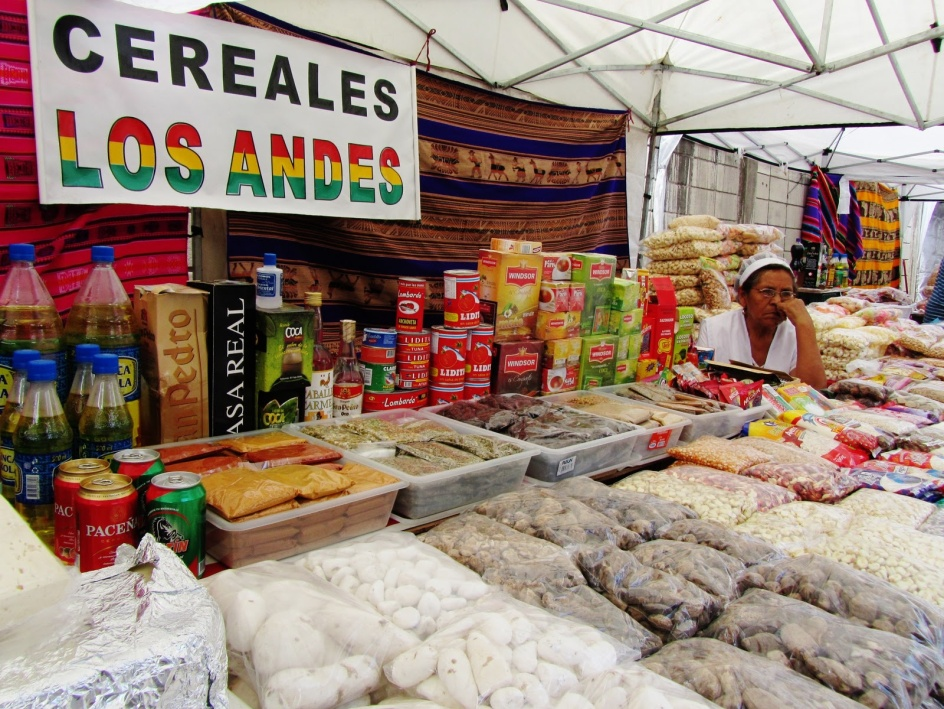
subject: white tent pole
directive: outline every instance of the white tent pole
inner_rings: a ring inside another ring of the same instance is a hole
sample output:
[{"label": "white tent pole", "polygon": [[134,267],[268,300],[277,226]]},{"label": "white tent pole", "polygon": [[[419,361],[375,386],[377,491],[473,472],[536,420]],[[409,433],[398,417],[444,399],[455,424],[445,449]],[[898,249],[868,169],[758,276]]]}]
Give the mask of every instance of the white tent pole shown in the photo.
[{"label": "white tent pole", "polygon": [[[891,53],[888,57],[894,72],[914,117],[918,128],[923,130],[924,126],[920,111],[917,106],[915,99],[902,71],[896,56]],[[888,42],[888,37],[874,0],[866,0],[875,25],[883,44]]]},{"label": "white tent pole", "polygon": [[824,5],[820,44],[818,53],[820,57],[826,56],[832,19],[833,4],[833,0],[826,0]]},{"label": "white tent pole", "polygon": [[[655,119],[651,127],[650,133],[646,175],[645,179],[639,239],[640,243],[646,236],[652,204],[653,182],[653,171],[658,154],[660,138],[657,132],[658,119],[661,109],[661,71],[660,79],[657,83],[657,90],[653,103],[652,114]],[[630,266],[638,266],[638,254],[635,262]]]},{"label": "white tent pole", "polygon": [[813,71],[817,71],[821,68],[822,62],[820,56],[800,26],[792,12],[784,0],[773,0],[775,4],[787,23],[796,38],[803,48],[813,65]]}]

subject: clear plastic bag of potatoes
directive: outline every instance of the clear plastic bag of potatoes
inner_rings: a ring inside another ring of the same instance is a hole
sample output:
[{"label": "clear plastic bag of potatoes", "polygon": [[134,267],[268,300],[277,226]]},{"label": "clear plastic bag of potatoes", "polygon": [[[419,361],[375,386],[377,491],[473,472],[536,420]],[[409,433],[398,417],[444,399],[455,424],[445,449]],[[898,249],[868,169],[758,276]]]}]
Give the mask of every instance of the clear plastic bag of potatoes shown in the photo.
[{"label": "clear plastic bag of potatoes", "polygon": [[747,467],[772,460],[772,456],[730,440],[714,436],[702,436],[684,446],[679,446],[667,449],[666,453],[677,460],[687,463],[704,466],[733,473],[738,473]]},{"label": "clear plastic bag of potatoes", "polygon": [[576,500],[557,493],[550,489],[531,487],[522,490],[505,493],[489,499],[479,504],[475,511],[509,526],[517,531],[549,541],[564,547],[595,542],[611,542],[624,549],[629,549],[644,541],[642,536],[615,523],[611,519]]},{"label": "clear plastic bag of potatoes", "polygon": [[758,511],[766,511],[778,506],[792,502],[797,501],[798,497],[794,492],[774,484],[770,484],[748,477],[699,465],[685,464],[675,464],[666,469],[666,473],[683,480],[699,483],[738,494],[751,495],[755,498]]},{"label": "clear plastic bag of potatoes", "polygon": [[630,554],[610,544],[577,550],[575,557],[576,562],[592,585],[635,619],[650,629],[665,641],[691,637],[720,611],[721,602],[682,577],[643,565]]},{"label": "clear plastic bag of potatoes", "polygon": [[655,538],[659,529],[675,521],[697,517],[696,513],[686,506],[651,495],[627,490],[617,489],[587,477],[574,477],[556,484],[552,489],[561,494],[574,498],[626,528],[641,535],[645,539]]},{"label": "clear plastic bag of potatoes", "polygon": [[776,561],[785,557],[783,552],[771,544],[745,533],[729,529],[709,520],[694,519],[675,522],[659,531],[662,539],[700,544],[720,551],[739,560],[747,566]]},{"label": "clear plastic bag of potatoes", "polygon": [[727,642],[755,654],[778,660],[838,692],[876,709],[887,707],[914,707],[925,701],[944,672],[944,660],[939,651],[908,638],[855,624],[804,602],[759,589],[751,589],[726,609],[704,632],[704,636]]},{"label": "clear plastic bag of potatoes", "polygon": [[900,589],[870,574],[818,555],[804,555],[796,558],[754,567],[741,576],[741,588],[755,587],[803,601],[858,624],[910,638],[944,651],[944,614],[939,608],[915,595]]},{"label": "clear plastic bag of potatoes", "polygon": [[684,578],[708,593],[721,599],[726,603],[739,595],[738,578],[745,570],[745,564],[734,557],[707,546],[692,543],[669,540],[655,540],[637,546],[631,553],[640,563]]},{"label": "clear plastic bag of potatoes", "polygon": [[576,694],[583,699],[583,703],[575,702],[574,706],[583,709],[668,709],[694,709],[717,708],[718,706],[686,687],[647,669],[637,662],[621,664],[581,683]]},{"label": "clear plastic bag of potatoes", "polygon": [[700,637],[671,643],[654,655],[641,662],[642,666],[689,688],[726,709],[861,709],[862,705],[833,691],[779,663],[716,640]]},{"label": "clear plastic bag of potatoes", "polygon": [[614,485],[616,489],[633,491],[651,494],[689,507],[703,519],[707,519],[729,527],[736,525],[748,519],[757,509],[755,498],[676,478],[663,471],[641,471],[623,479]]}]

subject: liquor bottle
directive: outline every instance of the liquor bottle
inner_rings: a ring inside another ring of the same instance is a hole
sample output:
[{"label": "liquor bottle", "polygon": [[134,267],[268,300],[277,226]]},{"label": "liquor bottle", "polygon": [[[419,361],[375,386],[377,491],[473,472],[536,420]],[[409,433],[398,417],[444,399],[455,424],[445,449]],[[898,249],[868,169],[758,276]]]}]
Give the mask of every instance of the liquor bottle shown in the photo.
[{"label": "liquor bottle", "polygon": [[354,344],[356,332],[356,324],[354,320],[341,320],[342,340],[334,370],[333,395],[333,417],[355,417],[361,414],[363,401],[364,387],[364,380],[358,365]]},{"label": "liquor bottle", "polygon": [[97,354],[93,356],[92,367],[94,377],[87,401],[79,420],[79,434],[78,457],[110,460],[116,451],[132,448],[133,423],[118,383],[118,356],[111,354]]},{"label": "liquor bottle", "polygon": [[70,358],[74,361],[74,349],[77,344],[86,343],[99,344],[102,353],[116,354],[119,359],[119,385],[134,423],[132,441],[137,442],[140,422],[140,383],[138,330],[131,302],[113,266],[114,250],[106,246],[93,246],[92,251],[93,267],[78,292],[66,321],[65,330],[65,340]]},{"label": "liquor bottle", "polygon": [[12,377],[12,354],[19,349],[32,349],[40,351],[45,358],[55,360],[57,368],[57,390],[60,397],[64,397],[67,391],[68,379],[65,354],[62,341],[63,331],[62,322],[53,300],[41,278],[34,267],[35,249],[32,244],[12,244],[9,248],[11,266],[0,294],[0,406],[4,405]]},{"label": "liquor bottle", "polygon": [[72,458],[72,434],[56,391],[56,364],[48,360],[34,359],[27,364],[28,389],[25,397],[21,416],[14,434],[14,460],[18,470],[17,492],[15,500],[16,508],[41,540],[52,549],[54,532],[54,502],[53,483],[57,466]]},{"label": "liquor bottle", "polygon": [[305,304],[307,309],[313,311],[313,330],[314,340],[311,383],[306,390],[304,413],[304,420],[308,421],[332,418],[333,408],[334,359],[323,343],[323,322],[321,313],[322,297],[321,292],[307,292],[305,296]]},{"label": "liquor bottle", "polygon": [[256,308],[261,309],[276,309],[282,306],[283,270],[276,265],[276,253],[265,253],[262,267],[258,268],[256,272]]},{"label": "liquor bottle", "polygon": [[80,416],[85,407],[91,388],[93,379],[92,362],[93,356],[100,353],[100,348],[97,344],[84,343],[75,346],[75,357],[76,371],[68,394],[63,406],[65,414],[73,433],[73,457],[81,457],[78,451],[79,443],[78,428]]},{"label": "liquor bottle", "polygon": [[0,454],[3,458],[0,462],[0,479],[2,479],[2,494],[11,504],[15,503],[17,476],[17,470],[14,460],[13,438],[22,410],[22,406],[28,386],[26,369],[29,361],[40,358],[41,354],[38,350],[23,349],[13,352],[13,381],[6,402],[0,415]]}]

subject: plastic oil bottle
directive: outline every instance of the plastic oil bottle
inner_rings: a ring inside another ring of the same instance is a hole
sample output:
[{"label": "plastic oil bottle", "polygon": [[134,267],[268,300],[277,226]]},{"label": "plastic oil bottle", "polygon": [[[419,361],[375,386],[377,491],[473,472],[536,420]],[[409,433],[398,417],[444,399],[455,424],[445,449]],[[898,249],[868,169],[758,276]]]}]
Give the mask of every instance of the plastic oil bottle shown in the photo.
[{"label": "plastic oil bottle", "polygon": [[92,359],[93,382],[87,401],[79,419],[79,434],[78,457],[110,460],[117,451],[132,448],[131,438],[133,423],[118,383],[118,356],[111,354],[95,354]]},{"label": "plastic oil bottle", "polygon": [[78,430],[79,420],[91,390],[93,378],[92,360],[95,355],[100,353],[100,348],[97,344],[85,343],[75,346],[75,372],[69,392],[63,406],[67,420],[73,433],[73,451],[74,457],[80,457],[78,450],[79,445]]},{"label": "plastic oil bottle", "polygon": [[282,305],[283,270],[276,265],[277,259],[275,253],[264,253],[263,266],[256,270],[256,308],[261,309],[279,309]]},{"label": "plastic oil bottle", "polygon": [[65,324],[65,340],[70,358],[73,363],[75,346],[84,343],[98,344],[102,353],[115,354],[119,359],[118,382],[133,421],[132,447],[138,439],[140,423],[140,383],[138,330],[131,302],[120,279],[113,268],[114,250],[106,246],[93,246],[92,251],[93,267],[78,292]]},{"label": "plastic oil bottle", "polygon": [[319,420],[332,418],[333,402],[334,359],[323,343],[323,321],[321,313],[322,297],[321,292],[307,292],[305,296],[305,307],[313,312],[313,331],[314,339],[311,384],[306,390],[304,417],[305,421]]},{"label": "plastic oil bottle", "polygon": [[42,356],[38,350],[22,349],[13,353],[13,383],[0,417],[0,474],[2,481],[2,493],[12,506],[15,502],[16,488],[18,475],[14,457],[13,437],[22,412],[22,406],[27,389],[27,363]]},{"label": "plastic oil bottle", "polygon": [[22,413],[14,436],[14,459],[19,471],[16,498],[16,508],[42,541],[52,548],[54,531],[54,511],[53,480],[58,465],[72,458],[72,434],[56,391],[56,367],[54,362],[35,358],[27,364],[28,389],[24,400]]},{"label": "plastic oil bottle", "polygon": [[65,352],[62,340],[63,332],[62,322],[52,298],[34,266],[36,248],[31,244],[12,244],[9,248],[10,268],[0,294],[0,408],[4,405],[12,383],[12,353],[19,349],[32,349],[40,351],[44,357],[55,361],[57,368],[57,387],[59,396],[64,398],[68,387],[68,377]]}]

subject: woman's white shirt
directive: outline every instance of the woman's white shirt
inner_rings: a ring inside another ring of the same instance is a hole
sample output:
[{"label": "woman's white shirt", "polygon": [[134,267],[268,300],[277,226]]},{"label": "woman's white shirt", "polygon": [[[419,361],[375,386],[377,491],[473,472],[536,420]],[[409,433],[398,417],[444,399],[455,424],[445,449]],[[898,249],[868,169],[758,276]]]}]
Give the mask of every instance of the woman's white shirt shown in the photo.
[{"label": "woman's white shirt", "polygon": [[758,367],[790,373],[797,367],[797,340],[795,327],[787,319],[778,326],[769,349],[766,362],[754,362],[751,346],[743,309],[737,309],[709,318],[701,323],[696,347],[715,348],[714,359],[720,362],[728,362],[735,361],[752,364]]}]

